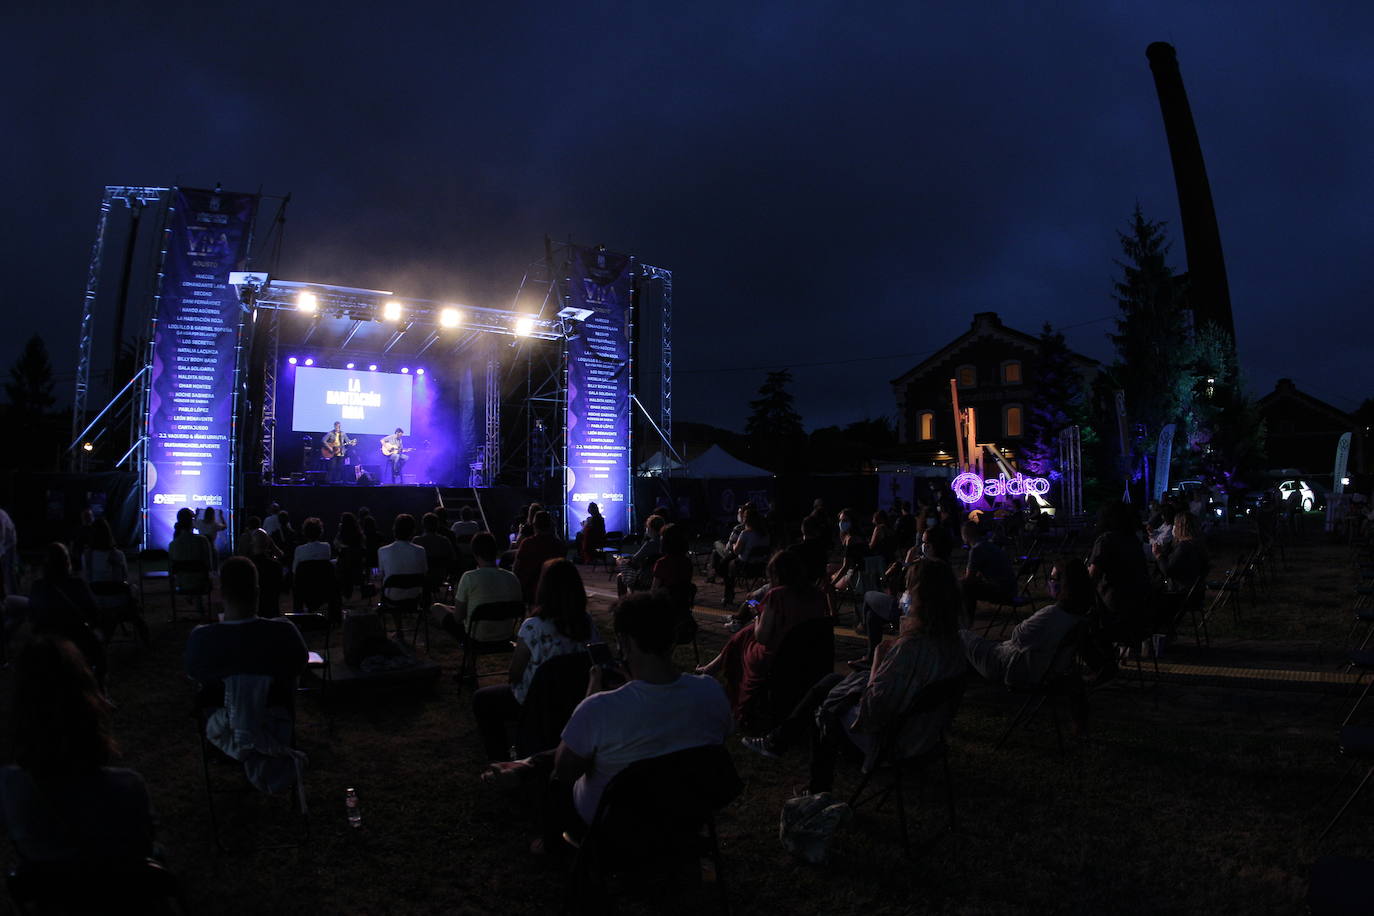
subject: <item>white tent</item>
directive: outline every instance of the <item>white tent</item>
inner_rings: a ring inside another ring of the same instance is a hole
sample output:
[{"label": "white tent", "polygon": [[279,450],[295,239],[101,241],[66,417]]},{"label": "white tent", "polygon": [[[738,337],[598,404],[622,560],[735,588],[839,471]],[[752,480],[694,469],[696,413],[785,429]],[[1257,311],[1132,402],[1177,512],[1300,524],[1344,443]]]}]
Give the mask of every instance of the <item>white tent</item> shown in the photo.
[{"label": "white tent", "polygon": [[638,473],[642,476],[662,476],[681,472],[685,466],[682,462],[665,454],[661,449],[639,466]]},{"label": "white tent", "polygon": [[729,454],[717,445],[713,445],[706,452],[688,462],[685,472],[681,471],[675,472],[672,476],[682,476],[699,479],[772,477],[772,473],[766,470],[749,464]]}]

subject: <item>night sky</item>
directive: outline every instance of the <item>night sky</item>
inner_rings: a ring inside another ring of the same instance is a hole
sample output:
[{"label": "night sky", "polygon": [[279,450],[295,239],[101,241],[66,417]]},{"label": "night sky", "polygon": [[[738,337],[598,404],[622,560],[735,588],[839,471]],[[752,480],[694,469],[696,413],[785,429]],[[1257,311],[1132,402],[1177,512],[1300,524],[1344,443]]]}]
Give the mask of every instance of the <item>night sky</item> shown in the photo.
[{"label": "night sky", "polygon": [[1170,224],[1175,268],[1186,268],[1168,148],[1144,48],[1156,39],[1174,43],[1206,157],[1228,268],[1242,363],[1253,394],[1264,394],[1281,375],[1347,411],[1374,392],[1368,329],[1374,110],[1374,4],[1142,3],[980,4],[699,2],[607,4],[8,3],[0,13],[7,190],[0,240],[5,280],[0,366],[8,366],[30,333],[45,335],[69,400],[81,296],[102,186],[107,184],[200,186],[293,195],[280,275],[474,304],[508,305],[545,235],[623,250],[676,272],[676,417],[739,427],[765,368],[793,367],[799,406],[808,428],[896,412],[888,381],[967,328],[974,311],[997,310],[1008,324],[1033,333],[1048,319],[1084,354],[1109,360],[1117,236],[1135,205]]}]

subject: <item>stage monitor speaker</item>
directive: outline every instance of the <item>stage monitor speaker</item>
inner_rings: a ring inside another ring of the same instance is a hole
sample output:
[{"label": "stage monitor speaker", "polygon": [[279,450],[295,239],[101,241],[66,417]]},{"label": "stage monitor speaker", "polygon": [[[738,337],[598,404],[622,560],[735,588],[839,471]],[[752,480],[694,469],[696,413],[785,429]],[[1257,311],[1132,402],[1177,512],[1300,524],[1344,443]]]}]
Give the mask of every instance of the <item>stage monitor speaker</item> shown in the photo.
[{"label": "stage monitor speaker", "polygon": [[324,485],[326,481],[327,472],[322,470],[312,470],[305,473],[306,482],[310,485],[317,486]]}]

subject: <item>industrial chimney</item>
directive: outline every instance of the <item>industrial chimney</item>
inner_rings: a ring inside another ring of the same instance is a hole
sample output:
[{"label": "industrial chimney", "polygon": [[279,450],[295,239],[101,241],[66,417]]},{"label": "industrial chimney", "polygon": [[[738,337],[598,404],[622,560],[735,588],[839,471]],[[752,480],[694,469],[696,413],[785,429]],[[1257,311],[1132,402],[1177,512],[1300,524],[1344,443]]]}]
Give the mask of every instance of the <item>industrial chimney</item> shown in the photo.
[{"label": "industrial chimney", "polygon": [[1178,65],[1175,49],[1165,41],[1149,44],[1146,53],[1154,78],[1169,145],[1178,196],[1188,266],[1189,300],[1197,325],[1211,321],[1234,338],[1235,330],[1226,272],[1215,211],[1200,144]]}]

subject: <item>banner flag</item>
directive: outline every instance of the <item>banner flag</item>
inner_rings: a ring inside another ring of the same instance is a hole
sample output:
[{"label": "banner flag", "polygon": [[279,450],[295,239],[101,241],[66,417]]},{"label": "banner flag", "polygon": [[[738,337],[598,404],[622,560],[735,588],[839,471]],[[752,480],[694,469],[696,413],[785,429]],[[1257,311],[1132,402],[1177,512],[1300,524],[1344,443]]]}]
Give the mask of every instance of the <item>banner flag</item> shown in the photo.
[{"label": "banner flag", "polygon": [[575,248],[569,275],[568,307],[591,311],[567,344],[566,463],[564,515],[567,537],[573,538],[588,515],[588,502],[596,502],[605,520],[606,530],[630,533],[634,527],[627,515],[630,492],[630,429],[631,393],[630,336],[634,261],[629,256],[607,252],[603,249]]},{"label": "banner flag", "polygon": [[228,510],[235,431],[233,390],[237,379],[237,350],[243,320],[238,293],[229,283],[229,272],[240,269],[247,255],[258,196],[181,188],[172,192],[169,234],[158,309],[154,319],[151,376],[145,434],[148,438],[143,507],[145,540],[149,547],[164,547],[171,540],[176,514],[181,508]]},{"label": "banner flag", "polygon": [[1160,500],[1169,487],[1170,479],[1170,467],[1172,451],[1172,444],[1175,432],[1175,424],[1170,423],[1162,428],[1158,438],[1154,484],[1152,494],[1152,498],[1156,501]]},{"label": "banner flag", "polygon": [[1346,432],[1339,439],[1336,451],[1333,475],[1333,482],[1332,493],[1341,495],[1344,491],[1343,481],[1347,474],[1348,460],[1353,436],[1352,432]]}]

